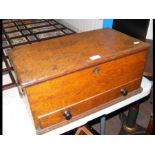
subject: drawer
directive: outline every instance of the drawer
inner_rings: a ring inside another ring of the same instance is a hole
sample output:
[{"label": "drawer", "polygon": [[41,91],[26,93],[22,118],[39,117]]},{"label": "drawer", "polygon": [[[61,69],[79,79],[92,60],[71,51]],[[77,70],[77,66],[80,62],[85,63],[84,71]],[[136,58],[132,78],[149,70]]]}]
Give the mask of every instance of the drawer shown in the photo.
[{"label": "drawer", "polygon": [[[138,53],[118,59],[114,61],[109,62],[98,65],[82,70],[53,79],[39,84],[28,87],[25,89],[33,116],[35,118],[39,116],[43,115],[52,111],[54,112],[63,108],[73,105],[86,99],[90,98],[94,96],[108,91],[112,89],[123,85],[136,79],[141,78],[143,73],[145,52],[141,51],[143,52]],[[35,124],[37,123],[35,119]]]},{"label": "drawer", "polygon": [[108,106],[110,106],[111,102],[108,102],[115,99],[121,97],[122,100],[129,97],[130,96],[130,92],[129,94],[126,93],[132,91],[136,89],[140,86],[141,80],[142,79],[138,79],[133,81],[119,87],[114,88],[110,90],[96,95],[92,97],[82,101],[75,103],[70,106],[60,109],[56,111],[52,111],[43,115],[41,115],[36,118],[37,126],[38,131],[48,127],[53,128],[53,129],[59,126],[61,126],[65,124],[67,124],[78,119],[88,115],[92,113],[102,109]]}]

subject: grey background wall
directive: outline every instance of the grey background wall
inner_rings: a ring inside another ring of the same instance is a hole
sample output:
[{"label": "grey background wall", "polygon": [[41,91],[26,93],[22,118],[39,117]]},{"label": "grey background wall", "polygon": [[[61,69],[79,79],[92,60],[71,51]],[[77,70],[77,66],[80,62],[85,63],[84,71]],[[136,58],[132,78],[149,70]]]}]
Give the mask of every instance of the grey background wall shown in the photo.
[{"label": "grey background wall", "polygon": [[88,31],[91,30],[98,29],[102,28],[103,20],[101,19],[57,19],[58,22],[63,24],[68,27],[79,33],[82,32]]}]

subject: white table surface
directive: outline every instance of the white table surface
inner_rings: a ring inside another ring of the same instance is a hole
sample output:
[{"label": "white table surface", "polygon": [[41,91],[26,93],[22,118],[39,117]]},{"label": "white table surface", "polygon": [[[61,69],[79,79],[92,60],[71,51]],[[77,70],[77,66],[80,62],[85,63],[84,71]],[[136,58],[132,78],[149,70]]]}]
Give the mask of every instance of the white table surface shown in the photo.
[{"label": "white table surface", "polygon": [[[33,123],[32,119],[25,104],[22,99],[19,95],[18,91],[19,90],[15,87],[8,90],[3,91],[3,134],[6,135],[20,135],[24,136],[29,135],[35,135],[36,133]],[[142,92],[138,94],[109,107],[92,114],[81,119],[64,126],[56,129],[44,134],[45,135],[53,135],[61,134],[77,127],[86,124],[87,122],[103,115],[105,115],[117,110],[134,102],[146,96],[150,93],[152,84],[150,81],[143,77],[142,81],[141,86],[144,90]]]}]

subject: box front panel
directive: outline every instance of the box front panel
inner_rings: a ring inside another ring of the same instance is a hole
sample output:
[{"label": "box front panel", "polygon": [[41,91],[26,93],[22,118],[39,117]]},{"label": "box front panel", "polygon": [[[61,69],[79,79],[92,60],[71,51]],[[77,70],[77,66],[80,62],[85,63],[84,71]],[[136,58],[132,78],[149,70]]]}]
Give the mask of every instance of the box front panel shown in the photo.
[{"label": "box front panel", "polygon": [[[138,53],[118,59],[83,70],[79,71],[51,80],[26,88],[26,91],[28,98],[30,106],[35,123],[36,129],[38,125],[38,117],[56,111],[84,100],[95,96],[101,93],[103,93],[117,87],[121,87],[123,85],[127,84],[127,83],[137,79],[141,79],[144,67],[145,61],[145,57],[146,53],[147,52],[143,51]],[[136,89],[140,86],[140,83],[133,88]],[[53,119],[50,120],[52,125]],[[47,125],[42,125],[45,126]]]}]

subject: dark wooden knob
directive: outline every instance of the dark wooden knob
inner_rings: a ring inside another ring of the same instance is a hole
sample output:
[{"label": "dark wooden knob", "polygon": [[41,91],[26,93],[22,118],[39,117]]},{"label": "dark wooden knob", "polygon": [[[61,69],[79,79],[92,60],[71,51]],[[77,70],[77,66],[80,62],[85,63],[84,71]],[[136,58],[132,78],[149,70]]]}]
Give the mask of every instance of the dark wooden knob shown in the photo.
[{"label": "dark wooden knob", "polygon": [[121,88],[121,90],[120,91],[123,96],[125,96],[129,93],[128,92],[125,88]]},{"label": "dark wooden knob", "polygon": [[72,117],[71,113],[68,111],[64,111],[64,116],[66,120],[70,120]]}]

